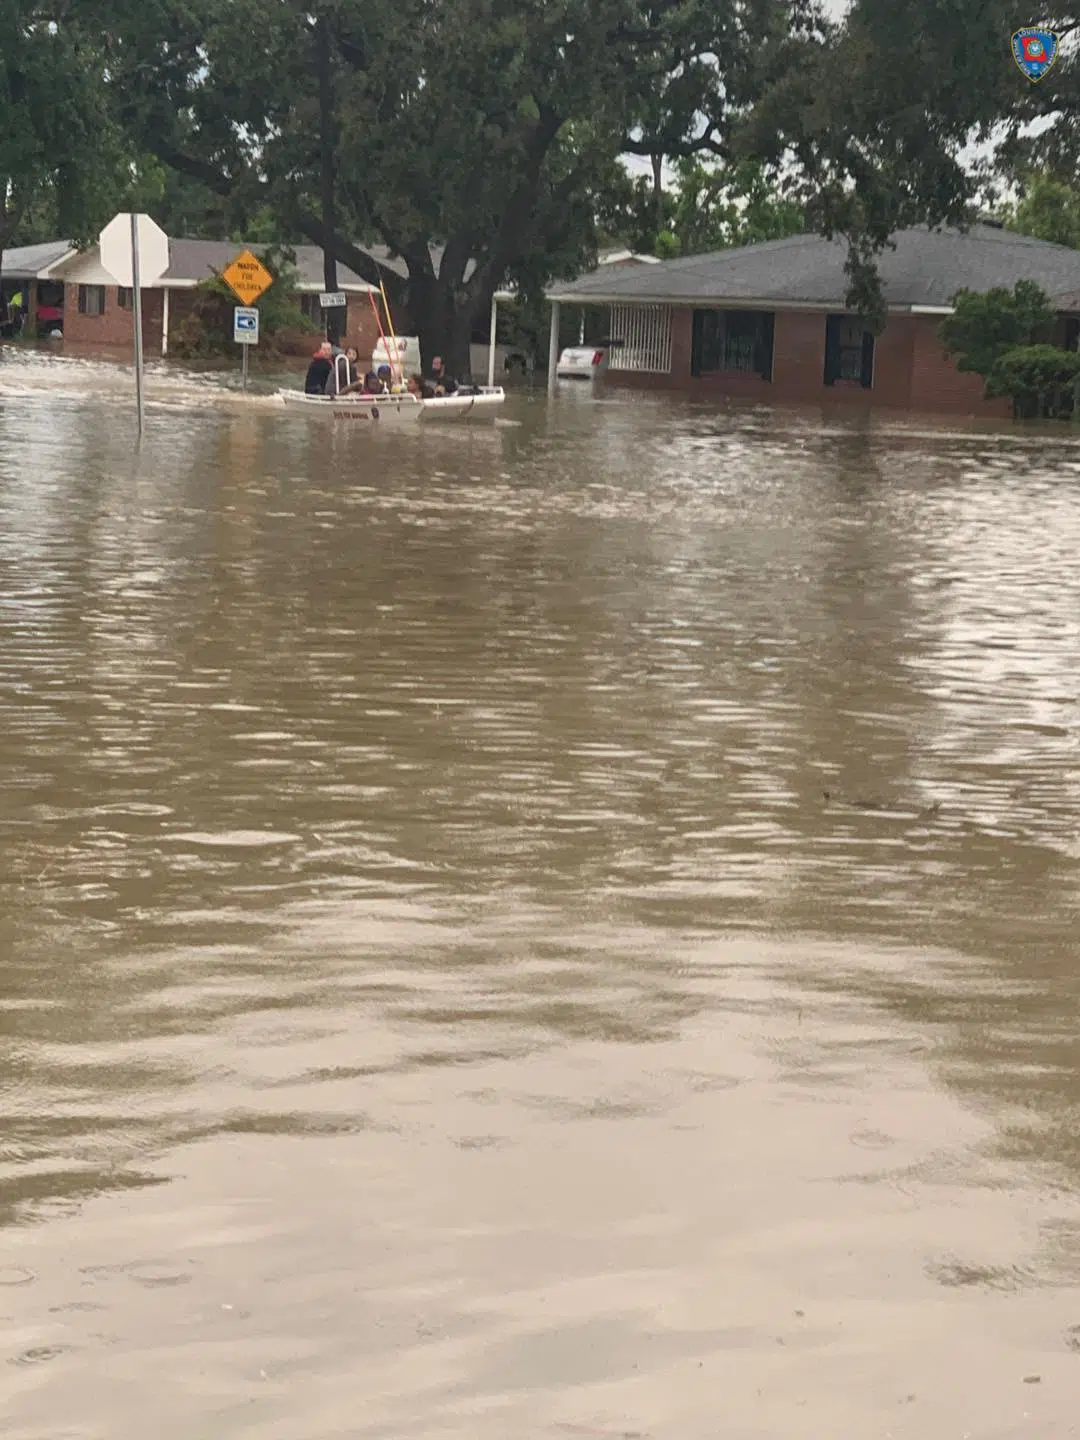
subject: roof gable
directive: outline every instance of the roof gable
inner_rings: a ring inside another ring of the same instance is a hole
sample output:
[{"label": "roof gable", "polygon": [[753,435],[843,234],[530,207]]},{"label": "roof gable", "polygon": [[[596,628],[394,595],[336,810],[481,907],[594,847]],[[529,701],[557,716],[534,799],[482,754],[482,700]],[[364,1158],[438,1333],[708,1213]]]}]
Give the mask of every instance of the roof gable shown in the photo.
[{"label": "roof gable", "polygon": [[0,258],[0,273],[7,278],[36,278],[71,252],[74,247],[72,242],[65,240],[55,240],[28,246],[15,247],[5,250]]}]

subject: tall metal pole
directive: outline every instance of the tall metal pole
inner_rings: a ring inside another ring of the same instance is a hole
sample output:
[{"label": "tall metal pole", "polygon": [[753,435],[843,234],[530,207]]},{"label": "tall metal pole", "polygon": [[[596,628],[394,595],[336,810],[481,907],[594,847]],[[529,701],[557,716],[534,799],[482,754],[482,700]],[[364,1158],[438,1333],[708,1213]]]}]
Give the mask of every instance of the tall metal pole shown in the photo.
[{"label": "tall metal pole", "polygon": [[248,354],[250,347],[246,343],[241,346],[242,352],[242,385],[245,392],[248,387]]},{"label": "tall metal pole", "polygon": [[[335,172],[337,128],[335,119],[331,42],[327,17],[324,10],[316,16],[316,64],[318,80],[319,108],[321,221],[322,236],[324,283],[326,293],[335,293],[338,289],[336,258],[332,248],[336,225],[335,190]],[[338,307],[330,307],[323,314],[326,337],[333,345],[343,340],[341,318]]]},{"label": "tall metal pole", "polygon": [[495,382],[495,356],[497,332],[497,294],[493,293],[491,303],[488,356],[487,379],[487,387],[493,387]]},{"label": "tall metal pole", "polygon": [[144,426],[143,381],[143,344],[141,302],[139,236],[138,233],[138,215],[132,211],[131,218],[132,277],[132,290],[137,416],[138,437],[142,437]]},{"label": "tall metal pole", "polygon": [[549,339],[548,366],[547,389],[549,394],[553,394],[556,386],[556,375],[559,352],[560,310],[560,302],[554,300],[551,304],[551,317]]}]

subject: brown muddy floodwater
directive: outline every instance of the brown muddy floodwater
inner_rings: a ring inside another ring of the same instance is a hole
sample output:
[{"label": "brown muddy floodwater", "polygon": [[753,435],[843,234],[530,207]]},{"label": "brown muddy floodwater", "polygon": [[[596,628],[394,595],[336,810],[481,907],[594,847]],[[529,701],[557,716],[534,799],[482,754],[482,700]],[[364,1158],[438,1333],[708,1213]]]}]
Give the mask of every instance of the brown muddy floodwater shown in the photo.
[{"label": "brown muddy floodwater", "polygon": [[499,426],[368,437],[320,428],[207,378],[155,377],[142,456],[132,458],[129,379],[88,362],[3,359],[0,377],[0,1426],[4,1440],[619,1440],[1053,1439],[1080,1432],[1080,445],[1065,429],[1048,437],[743,411],[727,415],[644,399],[516,396]]}]

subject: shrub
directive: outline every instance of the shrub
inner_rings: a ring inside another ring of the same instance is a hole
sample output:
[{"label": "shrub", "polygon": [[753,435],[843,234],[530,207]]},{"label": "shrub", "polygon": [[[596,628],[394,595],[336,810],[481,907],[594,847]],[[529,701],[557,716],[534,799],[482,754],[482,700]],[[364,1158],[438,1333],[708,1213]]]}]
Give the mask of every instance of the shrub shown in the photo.
[{"label": "shrub", "polygon": [[[196,285],[186,314],[177,322],[170,335],[170,351],[183,358],[205,358],[234,353],[233,330],[233,307],[238,303],[234,294],[218,273]],[[279,343],[300,334],[317,334],[318,330],[302,313],[297,302],[296,275],[289,251],[271,246],[259,257],[275,279],[255,305],[260,313],[260,350],[271,355],[280,353]]]},{"label": "shrub", "polygon": [[939,326],[939,334],[946,353],[957,356],[958,370],[979,374],[987,380],[1001,356],[1017,347],[1033,345],[1048,338],[1054,319],[1047,297],[1040,287],[1030,281],[1019,281],[1011,292],[1002,286],[982,293],[961,289],[953,298],[954,312]]},{"label": "shrub", "polygon": [[1014,413],[1018,418],[1059,418],[1071,413],[1074,405],[1074,392],[1080,373],[1080,353],[1045,344],[1014,347],[999,356],[987,379],[987,394],[1005,396],[1012,400]]}]

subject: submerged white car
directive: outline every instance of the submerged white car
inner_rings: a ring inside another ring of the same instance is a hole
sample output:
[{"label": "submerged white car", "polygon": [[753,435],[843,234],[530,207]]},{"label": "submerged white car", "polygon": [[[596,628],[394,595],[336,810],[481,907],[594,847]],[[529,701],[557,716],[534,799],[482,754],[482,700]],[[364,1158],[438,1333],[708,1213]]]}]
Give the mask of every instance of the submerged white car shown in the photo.
[{"label": "submerged white car", "polygon": [[561,353],[556,364],[556,381],[562,381],[594,384],[607,373],[612,346],[608,341],[597,345],[582,345],[565,348]]}]

